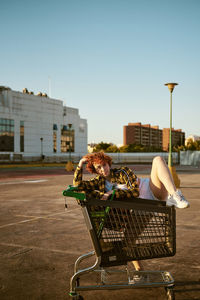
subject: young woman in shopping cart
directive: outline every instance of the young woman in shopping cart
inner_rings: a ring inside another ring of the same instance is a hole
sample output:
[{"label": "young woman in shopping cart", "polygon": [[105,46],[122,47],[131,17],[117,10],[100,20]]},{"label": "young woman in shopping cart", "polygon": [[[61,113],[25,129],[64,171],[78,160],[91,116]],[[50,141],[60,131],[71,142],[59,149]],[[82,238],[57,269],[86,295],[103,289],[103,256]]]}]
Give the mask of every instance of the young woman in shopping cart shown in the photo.
[{"label": "young woman in shopping cart", "polygon": [[[79,190],[85,192],[92,197],[99,199],[106,200],[112,195],[114,188],[115,190],[115,199],[118,200],[125,198],[139,197],[140,198],[156,200],[157,199],[166,201],[166,205],[171,206],[173,205],[178,208],[185,208],[189,207],[189,202],[185,199],[180,190],[176,189],[174,182],[168,167],[162,157],[158,156],[153,159],[152,167],[151,171],[150,178],[140,178],[136,176],[132,170],[126,167],[115,168],[111,168],[112,158],[103,152],[97,152],[99,153],[87,154],[81,159],[75,171],[74,176],[73,184],[77,186]],[[82,172],[84,163],[86,165],[86,169],[91,173],[96,174],[96,176],[89,180],[82,180]],[[141,266],[138,262],[134,262],[134,265],[137,270],[141,270]]]},{"label": "young woman in shopping cart", "polygon": [[[84,191],[92,196],[96,197],[98,199],[107,200],[112,193],[114,188],[116,189],[115,198],[118,199],[136,197],[147,199],[154,199],[165,200],[168,206],[174,205],[178,208],[185,208],[189,207],[189,202],[185,199],[180,190],[177,190],[167,165],[162,157],[158,156],[153,159],[153,160],[150,178],[140,178],[136,176],[132,170],[126,167],[115,168],[111,168],[112,161],[111,157],[102,152],[97,152],[99,153],[88,154],[83,157],[80,161],[74,174],[73,184],[77,186],[78,184],[80,190]],[[84,163],[86,164],[86,168],[89,172],[98,175],[94,178],[89,180],[82,180],[82,171]]]}]

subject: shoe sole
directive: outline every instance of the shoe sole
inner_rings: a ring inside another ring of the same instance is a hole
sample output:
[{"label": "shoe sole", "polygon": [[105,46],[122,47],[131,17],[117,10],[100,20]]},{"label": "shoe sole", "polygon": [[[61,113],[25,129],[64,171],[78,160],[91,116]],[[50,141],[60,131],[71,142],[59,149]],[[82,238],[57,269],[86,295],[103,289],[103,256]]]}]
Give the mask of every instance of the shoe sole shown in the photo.
[{"label": "shoe sole", "polygon": [[191,207],[190,206],[189,202],[185,207],[180,207],[176,205],[178,204],[170,202],[166,202],[166,205],[169,206],[174,206],[180,209],[183,209]]}]

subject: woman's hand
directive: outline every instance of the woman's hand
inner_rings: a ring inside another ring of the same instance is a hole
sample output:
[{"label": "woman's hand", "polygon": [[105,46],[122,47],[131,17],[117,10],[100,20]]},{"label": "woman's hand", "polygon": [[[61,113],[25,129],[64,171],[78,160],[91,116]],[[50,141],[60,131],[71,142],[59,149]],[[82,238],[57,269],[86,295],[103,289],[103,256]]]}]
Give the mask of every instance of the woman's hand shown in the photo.
[{"label": "woman's hand", "polygon": [[112,190],[107,192],[101,197],[101,200],[107,200],[109,196],[114,192]]},{"label": "woman's hand", "polygon": [[87,158],[83,157],[79,162],[78,167],[81,168],[82,168],[85,163],[87,163],[88,159],[87,161]]}]

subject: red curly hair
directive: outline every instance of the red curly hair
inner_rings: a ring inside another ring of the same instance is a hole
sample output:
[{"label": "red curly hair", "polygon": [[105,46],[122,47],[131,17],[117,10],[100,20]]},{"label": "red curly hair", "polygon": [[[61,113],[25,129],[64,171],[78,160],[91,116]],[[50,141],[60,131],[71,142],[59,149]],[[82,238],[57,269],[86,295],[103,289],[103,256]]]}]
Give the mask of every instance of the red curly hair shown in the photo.
[{"label": "red curly hair", "polygon": [[97,173],[95,168],[93,164],[95,163],[100,164],[108,163],[111,168],[112,160],[112,158],[104,153],[103,151],[99,152],[85,155],[85,156],[83,157],[87,159],[87,163],[86,168],[90,173]]}]

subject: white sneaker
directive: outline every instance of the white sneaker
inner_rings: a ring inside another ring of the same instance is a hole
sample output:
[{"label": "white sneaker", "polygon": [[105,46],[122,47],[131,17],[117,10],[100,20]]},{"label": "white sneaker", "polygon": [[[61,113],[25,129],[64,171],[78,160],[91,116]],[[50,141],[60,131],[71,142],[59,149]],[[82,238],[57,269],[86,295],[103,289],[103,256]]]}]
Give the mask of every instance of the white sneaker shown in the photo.
[{"label": "white sneaker", "polygon": [[146,275],[135,275],[131,278],[129,278],[129,284],[139,284],[148,283],[149,281],[148,275],[144,274]]},{"label": "white sneaker", "polygon": [[130,279],[129,280],[129,284],[134,284],[143,282],[143,280],[144,280],[142,276],[136,275],[135,275]]},{"label": "white sneaker", "polygon": [[171,206],[173,205],[178,208],[186,208],[190,206],[189,202],[185,199],[180,190],[176,190],[176,191],[173,195],[169,195],[166,203],[167,206]]}]

